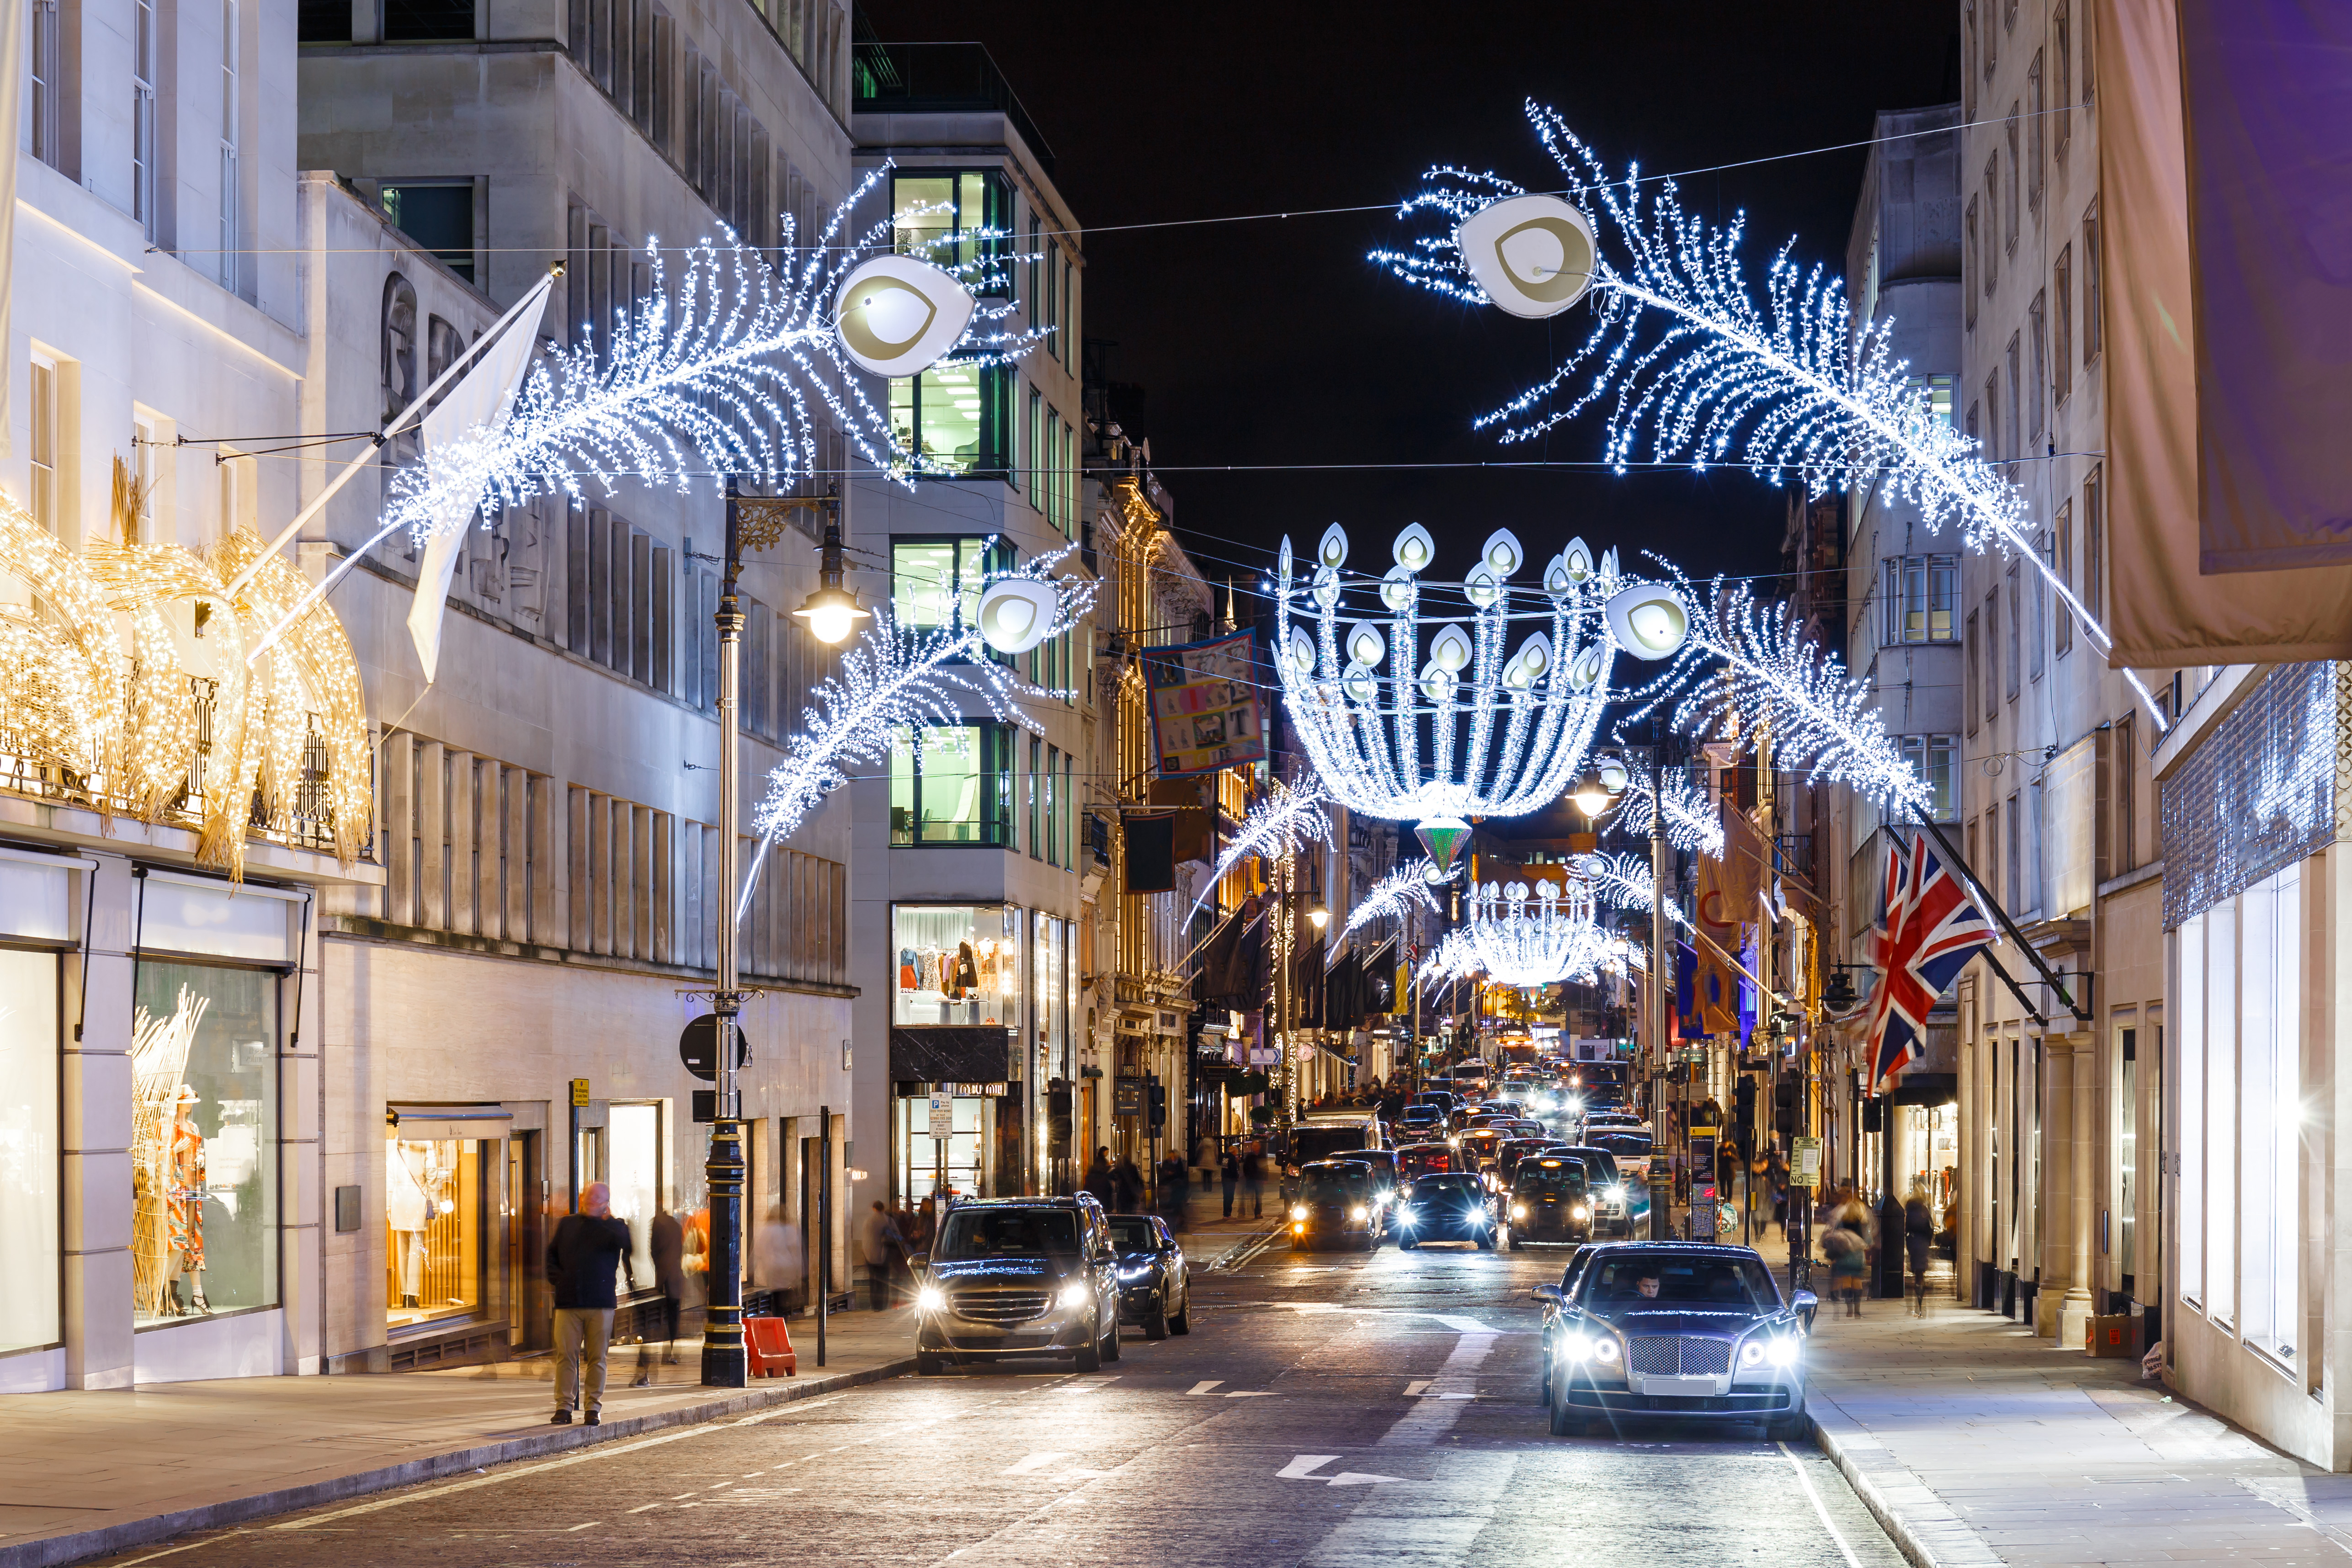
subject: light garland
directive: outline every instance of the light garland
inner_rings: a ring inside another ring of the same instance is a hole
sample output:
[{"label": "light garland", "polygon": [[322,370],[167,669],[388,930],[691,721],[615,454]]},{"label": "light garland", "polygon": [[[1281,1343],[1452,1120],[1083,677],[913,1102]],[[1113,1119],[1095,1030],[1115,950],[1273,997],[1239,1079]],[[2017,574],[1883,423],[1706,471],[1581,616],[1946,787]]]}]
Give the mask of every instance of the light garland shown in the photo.
[{"label": "light garland", "polygon": [[1469,920],[1443,937],[1418,971],[1424,980],[1464,977],[1480,972],[1502,985],[1531,988],[1565,981],[1591,981],[1605,971],[1646,968],[1646,959],[1638,946],[1597,924],[1592,888],[1572,878],[1564,890],[1551,881],[1482,884],[1471,890]]},{"label": "light garland", "polygon": [[1304,842],[1333,847],[1334,838],[1327,808],[1333,799],[1319,775],[1310,775],[1297,784],[1277,782],[1248,810],[1237,833],[1220,856],[1192,908],[1195,914],[1223,878],[1244,860],[1254,855],[1278,857],[1293,853]]},{"label": "light garland", "polygon": [[[1287,707],[1303,747],[1333,798],[1353,810],[1384,819],[1412,821],[1439,866],[1449,866],[1473,816],[1517,816],[1538,809],[1561,795],[1583,760],[1608,697],[1607,674],[1614,643],[1596,611],[1612,580],[1579,541],[1547,565],[1542,582],[1543,610],[1516,616],[1507,579],[1526,563],[1525,550],[1507,529],[1489,536],[1471,577],[1456,587],[1465,612],[1433,619],[1424,651],[1422,572],[1434,560],[1434,540],[1418,523],[1400,533],[1391,549],[1395,565],[1381,577],[1343,573],[1349,543],[1336,523],[1322,535],[1307,593],[1314,609],[1296,612],[1292,544],[1281,543],[1276,587],[1280,612],[1276,661]],[[1349,590],[1376,594],[1381,607],[1341,630],[1342,605]],[[1507,644],[1515,618],[1543,623],[1512,649]],[[1294,612],[1311,614],[1314,634],[1291,622]]]},{"label": "light garland", "polygon": [[[1688,458],[1697,469],[1738,455],[1767,477],[1800,476],[1814,494],[1846,487],[1859,472],[1875,473],[1888,498],[1916,505],[1929,529],[1957,518],[1971,550],[1996,547],[2032,564],[2103,654],[2112,651],[2111,637],[2033,543],[2022,492],[1979,455],[1979,444],[1929,413],[1921,390],[1889,352],[1891,322],[1853,324],[1842,276],[1823,267],[1801,267],[1785,246],[1766,267],[1759,307],[1739,254],[1745,220],[1715,230],[1681,207],[1674,182],[1660,183],[1645,206],[1637,168],[1617,183],[1555,111],[1529,101],[1526,110],[1546,149],[1564,171],[1570,201],[1604,214],[1626,254],[1622,268],[1601,256],[1593,263],[1594,326],[1549,377],[1474,422],[1508,442],[1527,440],[1607,399],[1606,456],[1622,470],[1644,438],[1657,461]],[[1489,304],[1454,237],[1463,223],[1495,202],[1526,194],[1520,186],[1493,174],[1439,166],[1428,173],[1433,187],[1401,204],[1398,215],[1435,214],[1445,230],[1415,237],[1409,251],[1376,250],[1370,256],[1405,281],[1475,304]],[[2123,671],[2161,730],[2167,722],[2134,671]],[[1666,318],[1664,333],[1646,346],[1639,336],[1647,310]],[[1561,388],[1575,392],[1564,408],[1549,404]]]},{"label": "light garland", "polygon": [[1417,904],[1434,914],[1443,908],[1432,890],[1431,873],[1435,868],[1429,861],[1416,861],[1397,868],[1377,881],[1355,904],[1340,934],[1343,938],[1378,919],[1402,916]]},{"label": "light garland", "polygon": [[[1665,776],[1664,796],[1667,841],[1677,849],[1721,859],[1726,841],[1721,823],[1700,789],[1682,768],[1674,769]],[[1651,780],[1638,770],[1631,771],[1622,799],[1619,825],[1637,837],[1648,835],[1654,809]]]}]

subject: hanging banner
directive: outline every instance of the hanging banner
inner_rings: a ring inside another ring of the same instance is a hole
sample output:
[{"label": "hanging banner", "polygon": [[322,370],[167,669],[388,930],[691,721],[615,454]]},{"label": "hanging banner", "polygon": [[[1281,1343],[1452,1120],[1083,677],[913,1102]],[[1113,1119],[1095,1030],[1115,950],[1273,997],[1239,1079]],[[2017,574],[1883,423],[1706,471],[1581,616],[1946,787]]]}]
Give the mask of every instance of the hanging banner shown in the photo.
[{"label": "hanging banner", "polygon": [[1206,641],[1143,649],[1141,655],[1149,694],[1158,774],[1162,779],[1185,778],[1263,760],[1267,757],[1254,631]]}]

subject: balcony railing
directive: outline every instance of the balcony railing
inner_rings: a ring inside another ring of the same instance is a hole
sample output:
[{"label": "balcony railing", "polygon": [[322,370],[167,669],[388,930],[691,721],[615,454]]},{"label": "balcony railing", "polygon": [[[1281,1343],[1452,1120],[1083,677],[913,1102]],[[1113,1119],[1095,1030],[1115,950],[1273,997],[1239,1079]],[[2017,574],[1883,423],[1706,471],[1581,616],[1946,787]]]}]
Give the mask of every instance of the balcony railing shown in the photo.
[{"label": "balcony railing", "polygon": [[983,46],[977,43],[898,43],[859,42],[855,47],[853,65],[854,112],[893,113],[1003,111],[1046,173],[1054,172],[1054,154]]}]

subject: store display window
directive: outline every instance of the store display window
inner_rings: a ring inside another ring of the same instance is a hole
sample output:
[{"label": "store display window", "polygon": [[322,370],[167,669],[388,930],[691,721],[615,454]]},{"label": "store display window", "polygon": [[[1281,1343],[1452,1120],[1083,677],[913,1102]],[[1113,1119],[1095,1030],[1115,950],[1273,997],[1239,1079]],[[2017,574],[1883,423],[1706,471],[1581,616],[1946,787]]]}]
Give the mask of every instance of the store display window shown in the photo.
[{"label": "store display window", "polygon": [[58,959],[51,953],[0,949],[0,1279],[8,1282],[0,1294],[0,1354],[57,1343],[60,1333]]},{"label": "store display window", "polygon": [[632,1270],[636,1287],[648,1290],[655,1284],[650,1247],[652,1221],[662,1205],[660,1104],[652,1103],[613,1103],[608,1108],[608,1165],[606,1176],[612,1214],[628,1224],[632,1246]]},{"label": "store display window", "polygon": [[485,1170],[496,1170],[495,1142],[404,1138],[388,1135],[385,1211],[388,1232],[386,1314],[388,1327],[396,1332],[422,1324],[479,1315],[483,1307],[490,1196],[484,1184]]},{"label": "store display window", "polygon": [[910,1206],[922,1202],[944,1186],[960,1199],[982,1195],[982,1154],[986,1100],[979,1096],[954,1095],[950,1099],[952,1135],[943,1141],[930,1136],[929,1096],[901,1094],[894,1097],[895,1121],[899,1141],[897,1166],[901,1181],[900,1201]]},{"label": "store display window", "polygon": [[144,960],[138,966],[132,1044],[133,1322],[141,1327],[276,1304],[278,1292],[276,1222],[278,975],[268,971]]},{"label": "store display window", "polygon": [[894,907],[895,975],[893,1024],[908,1026],[1019,1026],[1021,996],[1020,911],[999,905],[900,905]]}]

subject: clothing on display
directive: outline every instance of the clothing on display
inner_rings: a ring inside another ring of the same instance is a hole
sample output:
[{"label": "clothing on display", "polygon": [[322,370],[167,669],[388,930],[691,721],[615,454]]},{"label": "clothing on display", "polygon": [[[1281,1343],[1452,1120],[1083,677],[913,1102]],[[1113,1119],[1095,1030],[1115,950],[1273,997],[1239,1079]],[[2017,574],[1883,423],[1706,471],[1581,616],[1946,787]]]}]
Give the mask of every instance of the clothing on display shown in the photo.
[{"label": "clothing on display", "polygon": [[[132,1055],[134,1109],[132,1148],[134,1305],[139,1315],[160,1318],[209,1312],[204,1291],[204,1207],[207,1195],[204,1138],[193,1115],[200,1096],[184,1080],[193,1042],[211,1001],[182,986],[173,1012],[156,1017],[142,1007],[135,1017]],[[184,1296],[179,1285],[184,1277],[189,1285]]]},{"label": "clothing on display", "polygon": [[898,910],[897,994],[892,1020],[901,1025],[999,1025],[1018,1018],[1020,970],[1017,938],[982,934],[1004,923],[1001,909],[960,907]]}]

